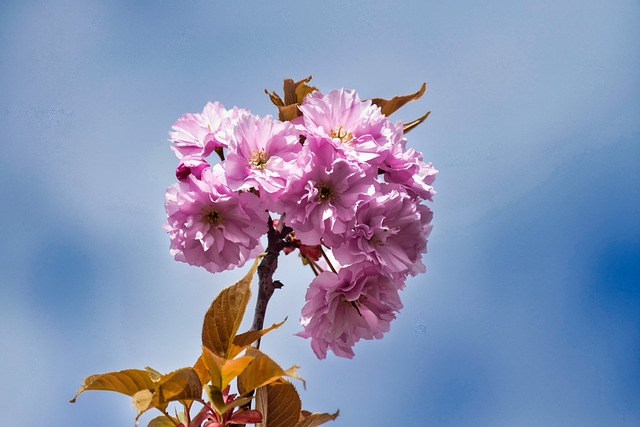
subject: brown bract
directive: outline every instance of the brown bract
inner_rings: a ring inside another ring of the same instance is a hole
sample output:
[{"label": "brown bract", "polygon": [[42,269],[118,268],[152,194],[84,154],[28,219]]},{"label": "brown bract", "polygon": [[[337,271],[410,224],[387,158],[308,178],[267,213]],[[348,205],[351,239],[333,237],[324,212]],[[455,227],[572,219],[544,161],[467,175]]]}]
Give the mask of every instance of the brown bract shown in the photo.
[{"label": "brown bract", "polygon": [[307,84],[312,79],[312,75],[306,78],[296,82],[292,79],[285,79],[283,84],[284,96],[284,100],[274,91],[270,92],[265,88],[265,92],[270,98],[272,102],[279,109],[279,119],[282,121],[289,121],[301,115],[298,105],[301,104],[305,96],[314,91],[318,88]]}]

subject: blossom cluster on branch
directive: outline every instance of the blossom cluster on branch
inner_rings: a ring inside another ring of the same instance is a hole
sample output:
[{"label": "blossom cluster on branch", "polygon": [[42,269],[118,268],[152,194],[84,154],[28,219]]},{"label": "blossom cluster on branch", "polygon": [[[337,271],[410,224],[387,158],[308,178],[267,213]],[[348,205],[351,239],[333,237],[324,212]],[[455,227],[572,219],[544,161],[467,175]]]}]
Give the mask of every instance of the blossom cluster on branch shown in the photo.
[{"label": "blossom cluster on branch", "polygon": [[432,186],[437,172],[416,150],[407,147],[406,131],[422,121],[427,115],[409,124],[389,121],[388,115],[404,103],[421,96],[424,90],[395,103],[379,99],[362,100],[354,90],[338,89],[323,93],[308,84],[307,79],[296,83],[293,98],[283,101],[275,94],[269,95],[279,109],[279,119],[269,116],[259,117],[242,108],[226,109],[220,102],[208,103],[200,113],[186,113],[176,121],[170,134],[173,150],[180,161],[175,174],[179,181],[167,189],[165,200],[167,220],[164,226],[171,239],[170,252],[176,259],[215,273],[243,265],[263,251],[260,240],[275,223],[293,230],[287,237],[286,253],[298,249],[305,264],[310,266],[316,276],[309,285],[301,317],[302,331],[297,335],[310,339],[316,357],[324,358],[329,350],[339,356],[352,358],[354,344],[361,339],[381,338],[402,306],[398,291],[404,289],[406,278],[425,271],[421,257],[427,251],[427,238],[431,230],[432,211],[422,202],[430,201],[435,193]]}]

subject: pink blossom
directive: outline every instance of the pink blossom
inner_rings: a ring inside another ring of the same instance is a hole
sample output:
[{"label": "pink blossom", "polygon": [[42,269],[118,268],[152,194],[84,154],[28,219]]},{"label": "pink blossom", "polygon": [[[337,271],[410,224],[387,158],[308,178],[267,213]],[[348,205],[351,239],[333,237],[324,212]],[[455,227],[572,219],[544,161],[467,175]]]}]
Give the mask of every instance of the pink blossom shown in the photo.
[{"label": "pink blossom", "polygon": [[325,95],[316,91],[307,96],[299,107],[303,114],[302,119],[302,126],[308,138],[318,138],[327,140],[348,157],[364,163],[377,164],[382,161],[392,146],[392,142],[396,137],[397,130],[381,112],[379,107],[372,104],[370,100],[362,101],[354,90],[339,89],[331,91]]},{"label": "pink blossom", "polygon": [[337,244],[342,241],[343,235],[351,226],[358,202],[372,197],[376,190],[375,171],[371,168],[365,169],[358,163],[342,158],[333,146],[317,140],[307,141],[301,156],[302,161],[301,177],[294,181],[280,197],[282,209],[286,213],[287,223],[294,229],[297,238],[307,245],[318,245],[322,239],[329,245]]},{"label": "pink blossom", "polygon": [[384,171],[384,177],[386,182],[395,183],[399,184],[406,188],[409,193],[424,200],[431,200],[436,193],[432,185],[438,172],[430,163],[424,163],[422,154],[411,148],[405,151],[402,144],[396,144],[391,152],[379,167]]},{"label": "pink blossom", "polygon": [[172,148],[178,157],[191,156],[207,157],[217,148],[225,148],[228,144],[228,134],[241,116],[249,114],[248,110],[235,108],[231,110],[226,110],[223,105],[218,102],[213,103],[209,102],[205,106],[202,112],[194,114],[188,113],[180,117],[174,124],[170,133],[171,140],[173,144]]},{"label": "pink blossom", "polygon": [[333,248],[333,255],[343,264],[350,264],[367,261],[379,266],[383,273],[392,277],[409,274],[413,275],[426,270],[420,256],[427,251],[427,238],[431,230],[432,214],[428,207],[419,204],[399,186],[383,185],[381,189],[381,194],[361,204],[357,209],[354,225],[346,234],[342,244]]},{"label": "pink blossom", "polygon": [[350,358],[354,357],[353,346],[361,339],[380,339],[390,329],[390,323],[402,306],[398,293],[398,286],[389,278],[381,274],[377,267],[369,263],[362,263],[342,268],[337,274],[326,271],[320,274],[312,281],[306,294],[306,301],[301,314],[301,323],[305,330],[296,335],[306,338],[311,338],[312,349],[318,358],[325,359],[328,348],[338,356]]},{"label": "pink blossom", "polygon": [[[277,197],[277,193],[282,191],[289,181],[291,171],[294,167],[297,160],[297,155],[301,149],[298,132],[290,123],[275,120],[270,115],[263,118],[249,115],[241,118],[231,134],[227,155],[223,164],[229,186],[234,190],[249,190],[254,187],[267,202]],[[266,207],[271,207],[269,202]]]},{"label": "pink blossom", "polygon": [[184,156],[180,161],[179,165],[176,170],[176,176],[178,180],[183,182],[187,181],[188,175],[194,175],[198,179],[200,179],[203,170],[208,168],[211,166],[205,160],[200,157],[196,156]]},{"label": "pink blossom", "polygon": [[218,272],[242,265],[250,258],[260,251],[258,238],[266,232],[268,215],[256,194],[246,192],[240,193],[230,190],[225,181],[218,163],[215,168],[203,170],[201,180],[190,174],[187,181],[172,185],[167,191],[165,198],[165,207],[168,217],[164,227],[170,235],[171,243],[170,252],[176,260],[203,267],[211,272]]}]

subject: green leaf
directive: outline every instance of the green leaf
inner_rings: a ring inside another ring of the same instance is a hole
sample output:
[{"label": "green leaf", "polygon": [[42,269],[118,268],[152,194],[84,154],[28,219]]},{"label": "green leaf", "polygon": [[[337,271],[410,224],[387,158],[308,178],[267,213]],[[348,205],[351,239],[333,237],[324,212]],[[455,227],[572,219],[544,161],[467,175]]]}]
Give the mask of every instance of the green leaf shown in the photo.
[{"label": "green leaf", "polygon": [[290,382],[283,380],[279,380],[258,389],[256,393],[256,409],[263,415],[263,421],[255,425],[259,427],[295,427],[299,421],[301,416],[301,403],[300,398],[295,388]]},{"label": "green leaf", "polygon": [[329,421],[335,420],[339,415],[339,410],[333,414],[323,413],[311,413],[305,410],[301,410],[301,416],[299,422],[294,427],[315,427],[325,423]]},{"label": "green leaf", "polygon": [[241,322],[249,300],[251,295],[250,285],[254,274],[257,268],[260,257],[258,257],[249,271],[242,279],[235,284],[223,290],[215,299],[205,315],[202,333],[202,344],[220,357],[227,359],[229,351]]},{"label": "green leaf", "polygon": [[241,396],[246,394],[260,387],[280,379],[285,376],[301,380],[304,385],[304,380],[297,375],[298,366],[294,366],[286,370],[283,369],[267,355],[256,349],[248,348],[246,352],[246,356],[253,357],[253,360],[238,377],[237,383],[239,392]]},{"label": "green leaf", "polygon": [[148,427],[175,427],[175,425],[170,419],[163,415],[162,415],[152,419],[147,426]]},{"label": "green leaf", "polygon": [[403,106],[407,103],[418,99],[425,93],[426,89],[426,83],[423,83],[420,89],[416,92],[412,94],[400,96],[395,97],[390,100],[386,100],[381,98],[375,98],[371,99],[372,103],[380,107],[382,113],[386,116],[390,116],[394,112]]},{"label": "green leaf", "polygon": [[156,386],[149,372],[144,370],[130,369],[121,371],[92,375],[85,378],[82,385],[70,402],[74,404],[78,395],[87,390],[101,390],[118,392],[126,395],[131,396],[142,390],[150,389],[154,389]]},{"label": "green leaf", "polygon": [[282,322],[275,324],[268,328],[257,331],[252,330],[236,336],[233,341],[232,345],[229,352],[229,357],[234,357],[258,339],[265,335],[267,333],[282,326],[286,322],[287,318],[285,318]]}]

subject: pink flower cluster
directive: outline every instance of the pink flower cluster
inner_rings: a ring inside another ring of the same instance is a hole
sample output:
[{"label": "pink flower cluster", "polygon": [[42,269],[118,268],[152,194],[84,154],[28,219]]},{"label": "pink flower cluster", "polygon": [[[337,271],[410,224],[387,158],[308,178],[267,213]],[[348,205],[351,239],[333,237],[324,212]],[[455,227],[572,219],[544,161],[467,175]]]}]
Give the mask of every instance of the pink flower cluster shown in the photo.
[{"label": "pink flower cluster", "polygon": [[342,89],[324,94],[318,91],[311,92],[298,107],[302,115],[289,122],[283,122],[268,116],[260,118],[243,109],[226,110],[220,103],[208,103],[200,114],[185,114],[175,123],[170,134],[174,151],[180,160],[176,175],[179,181],[168,189],[165,204],[168,217],[165,227],[171,238],[171,253],[178,260],[217,272],[240,266],[263,250],[258,239],[268,231],[269,212],[280,214],[280,220],[292,229],[301,251],[320,253],[330,249],[335,259],[323,267],[312,260],[316,276],[309,286],[301,320],[304,330],[297,335],[311,339],[312,348],[319,358],[325,358],[328,348],[339,356],[352,358],[354,344],[361,339],[381,338],[402,306],[398,292],[403,289],[406,277],[426,271],[421,258],[426,251],[432,213],[422,202],[435,195],[432,185],[437,171],[413,149],[407,149],[402,123],[392,123],[371,100],[361,101],[355,91]]}]

